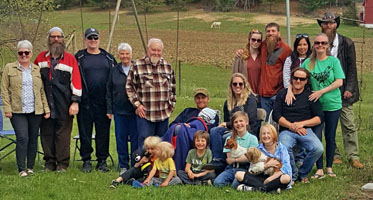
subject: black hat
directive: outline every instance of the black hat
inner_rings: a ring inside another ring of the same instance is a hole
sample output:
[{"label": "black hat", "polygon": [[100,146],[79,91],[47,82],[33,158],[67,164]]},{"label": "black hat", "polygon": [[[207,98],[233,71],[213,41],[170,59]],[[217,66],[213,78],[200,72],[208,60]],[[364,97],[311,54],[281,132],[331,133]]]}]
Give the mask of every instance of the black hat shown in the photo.
[{"label": "black hat", "polygon": [[323,22],[335,21],[337,24],[337,28],[339,27],[340,21],[340,16],[338,16],[336,17],[333,13],[328,12],[324,13],[324,14],[321,19],[317,19],[317,21],[320,27]]},{"label": "black hat", "polygon": [[97,29],[93,28],[88,28],[87,30],[86,28],[85,34],[85,38],[89,38],[88,37],[93,35],[98,36],[99,36],[99,33]]}]

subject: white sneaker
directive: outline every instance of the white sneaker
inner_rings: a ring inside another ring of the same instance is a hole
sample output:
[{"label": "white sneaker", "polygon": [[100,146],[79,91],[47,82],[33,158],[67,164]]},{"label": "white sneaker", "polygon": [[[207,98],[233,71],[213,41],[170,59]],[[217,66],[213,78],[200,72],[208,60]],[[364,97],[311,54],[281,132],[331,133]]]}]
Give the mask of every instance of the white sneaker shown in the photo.
[{"label": "white sneaker", "polygon": [[238,191],[252,191],[253,189],[253,187],[247,186],[244,184],[240,184],[237,188]]},{"label": "white sneaker", "polygon": [[19,171],[19,176],[22,177],[27,177],[28,175],[25,171],[21,171],[20,173]]},{"label": "white sneaker", "polygon": [[124,174],[127,170],[127,168],[120,168],[120,172],[119,175],[120,175]]},{"label": "white sneaker", "polygon": [[28,168],[26,171],[27,174],[30,175],[34,175],[34,171],[32,169]]}]

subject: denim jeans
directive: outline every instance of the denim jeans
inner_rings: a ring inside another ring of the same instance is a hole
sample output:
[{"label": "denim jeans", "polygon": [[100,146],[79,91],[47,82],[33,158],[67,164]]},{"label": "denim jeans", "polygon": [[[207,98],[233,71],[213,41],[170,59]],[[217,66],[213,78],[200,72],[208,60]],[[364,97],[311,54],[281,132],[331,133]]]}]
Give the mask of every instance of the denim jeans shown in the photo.
[{"label": "denim jeans", "polygon": [[[336,144],[335,142],[336,130],[338,123],[339,117],[341,112],[341,108],[340,110],[332,111],[324,111],[324,123],[318,126],[313,129],[315,133],[322,143],[322,131],[325,124],[324,136],[325,134],[326,146],[326,167],[330,168],[332,167],[335,150]],[[322,156],[316,161],[317,169],[323,169],[323,156]]]},{"label": "denim jeans", "polygon": [[276,99],[276,95],[275,95],[271,97],[267,97],[259,96],[261,105],[261,108],[265,109],[266,113],[267,113],[266,117],[266,121],[267,121],[271,111],[272,111],[274,104],[274,103]]},{"label": "denim jeans", "polygon": [[215,127],[211,129],[210,134],[210,150],[211,148],[213,158],[216,159],[225,161],[226,157],[225,153],[223,153],[223,148],[226,138],[231,135],[231,132],[229,133],[224,134],[227,129],[222,127]]},{"label": "denim jeans", "polygon": [[138,138],[138,147],[141,148],[143,147],[145,138],[149,136],[156,136],[161,137],[165,134],[168,129],[168,118],[162,121],[156,122],[151,122],[144,118],[140,118],[139,116],[136,116],[137,124],[137,128],[139,133]]},{"label": "denim jeans", "polygon": [[[317,159],[319,159],[323,152],[323,145],[314,133],[311,128],[307,128],[307,135],[300,135],[291,131],[287,130],[281,132],[279,136],[279,140],[287,149],[289,154],[291,167],[292,167],[292,180],[294,181],[307,177],[311,171],[314,164]],[[306,155],[304,159],[303,164],[298,171],[296,167],[295,162],[293,151],[293,146],[297,145],[302,148],[306,148]]]},{"label": "denim jeans", "polygon": [[225,170],[220,174],[218,175],[214,181],[214,186],[226,186],[232,184],[232,187],[235,188],[240,184],[236,178],[235,180],[235,176],[236,172],[241,171],[245,171],[248,169],[238,168],[232,168],[232,166],[227,166]]},{"label": "denim jeans", "polygon": [[[137,142],[138,144],[138,134],[136,121],[136,117],[135,115],[129,116],[117,114],[114,113],[115,131],[116,141],[116,145],[118,156],[119,167],[121,168],[125,168],[129,169],[129,155],[131,155],[138,147]],[[128,149],[128,144],[129,140],[131,143],[131,154],[129,154]],[[132,159],[131,159],[131,165],[133,168],[134,164],[134,160]]]}]

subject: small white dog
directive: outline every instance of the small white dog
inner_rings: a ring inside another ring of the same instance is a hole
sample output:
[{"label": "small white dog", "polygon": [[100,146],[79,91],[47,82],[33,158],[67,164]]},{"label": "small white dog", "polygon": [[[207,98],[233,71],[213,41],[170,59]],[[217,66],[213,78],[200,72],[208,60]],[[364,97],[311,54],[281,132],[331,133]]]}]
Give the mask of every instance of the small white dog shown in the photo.
[{"label": "small white dog", "polygon": [[[267,156],[261,151],[257,148],[253,147],[247,149],[247,153],[245,153],[245,155],[250,163],[249,172],[250,173],[254,175],[260,174],[263,173],[266,175],[272,175],[276,172],[281,170],[282,164],[278,159],[269,157]],[[265,163],[273,159],[278,160],[280,164],[279,166],[275,167],[271,167],[267,169],[264,168]]]},{"label": "small white dog", "polygon": [[[242,147],[234,140],[230,138],[227,141],[225,146],[223,148],[230,149],[231,157],[235,159],[239,158],[244,155],[247,151],[247,148]],[[234,164],[237,165],[234,167],[239,167],[239,163]]]},{"label": "small white dog", "polygon": [[211,25],[211,29],[214,28],[219,28],[220,30],[221,22],[213,22]]}]

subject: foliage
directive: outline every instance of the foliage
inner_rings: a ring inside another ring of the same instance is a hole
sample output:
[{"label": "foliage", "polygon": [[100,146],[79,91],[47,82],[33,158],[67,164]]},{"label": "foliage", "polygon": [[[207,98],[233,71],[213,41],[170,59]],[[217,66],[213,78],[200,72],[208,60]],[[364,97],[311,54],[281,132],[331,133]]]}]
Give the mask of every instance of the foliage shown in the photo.
[{"label": "foliage", "polygon": [[174,10],[180,10],[184,11],[187,10],[186,6],[187,0],[166,0],[165,3],[167,5],[172,6]]},{"label": "foliage", "polygon": [[144,12],[148,12],[163,4],[164,2],[164,0],[136,0],[135,2],[137,7],[138,7],[139,10],[143,10]]},{"label": "foliage", "polygon": [[[355,4],[356,3],[351,3],[344,11],[342,15],[345,18],[356,20],[359,20],[358,16],[358,12],[356,7]],[[359,24],[355,21],[345,20],[343,20],[343,23],[351,25],[356,25],[356,26]]]},{"label": "foliage", "polygon": [[299,0],[299,4],[302,9],[307,13],[310,13],[314,11],[327,3],[326,1],[322,0]]},{"label": "foliage", "polygon": [[281,1],[283,0],[262,0],[261,3],[263,5],[268,5],[269,7],[269,13],[272,13],[272,6]]},{"label": "foliage", "polygon": [[225,12],[231,11],[235,2],[233,1],[235,0],[212,0],[212,4],[211,4],[213,8],[213,10]]}]

